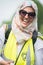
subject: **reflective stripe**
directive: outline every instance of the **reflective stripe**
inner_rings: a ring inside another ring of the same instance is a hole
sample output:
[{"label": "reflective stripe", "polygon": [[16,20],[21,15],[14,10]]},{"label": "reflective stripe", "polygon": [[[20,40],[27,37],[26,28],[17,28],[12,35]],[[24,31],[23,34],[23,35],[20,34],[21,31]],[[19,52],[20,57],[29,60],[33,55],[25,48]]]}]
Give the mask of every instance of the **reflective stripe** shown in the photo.
[{"label": "reflective stripe", "polygon": [[43,36],[39,36],[37,37],[43,40]]},{"label": "reflective stripe", "polygon": [[[15,62],[16,62],[17,56],[16,57],[17,53],[16,50],[17,52],[17,48],[16,44],[17,42],[15,37],[12,31],[11,32],[9,36],[8,40],[4,49],[4,56],[9,59],[14,61]],[[30,47],[30,51],[31,63],[30,65],[34,65],[34,52],[33,48],[32,39],[30,38],[25,44],[21,52],[20,53],[19,57],[17,61],[16,65],[26,65],[26,55],[28,51],[28,47]]]},{"label": "reflective stripe", "polygon": [[[31,64],[29,65],[34,65],[35,58],[34,53],[33,45],[31,42],[30,47],[30,58],[31,62],[30,60]],[[32,42],[32,38],[31,41]]]}]

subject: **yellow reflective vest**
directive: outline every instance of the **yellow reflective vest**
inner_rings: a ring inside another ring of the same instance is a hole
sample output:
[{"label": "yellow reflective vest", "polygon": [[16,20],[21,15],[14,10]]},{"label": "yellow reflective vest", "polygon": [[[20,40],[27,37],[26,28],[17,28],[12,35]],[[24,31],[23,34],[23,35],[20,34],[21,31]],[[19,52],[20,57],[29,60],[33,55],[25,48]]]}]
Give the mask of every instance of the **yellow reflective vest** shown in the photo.
[{"label": "yellow reflective vest", "polygon": [[4,51],[4,56],[8,59],[13,60],[15,63],[15,65],[26,65],[26,57],[28,50],[29,47],[30,49],[30,59],[31,57],[30,63],[31,61],[30,65],[34,65],[34,59],[35,61],[34,56],[34,52],[32,40],[31,38],[25,42],[17,58],[17,46],[16,42],[17,44],[16,38],[12,31],[11,31],[8,39],[5,46]]}]

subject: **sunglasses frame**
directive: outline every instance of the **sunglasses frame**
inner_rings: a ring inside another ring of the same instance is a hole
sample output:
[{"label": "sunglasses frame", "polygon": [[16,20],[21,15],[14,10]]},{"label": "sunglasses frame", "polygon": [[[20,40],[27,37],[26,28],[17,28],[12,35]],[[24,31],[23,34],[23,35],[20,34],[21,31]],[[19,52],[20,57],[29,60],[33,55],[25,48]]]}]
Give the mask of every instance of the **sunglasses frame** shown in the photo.
[{"label": "sunglasses frame", "polygon": [[24,17],[24,15],[25,17],[27,13],[28,15],[29,16],[30,16],[34,18],[36,16],[35,12],[29,12],[29,13],[24,10],[20,10],[19,13],[20,15]]}]

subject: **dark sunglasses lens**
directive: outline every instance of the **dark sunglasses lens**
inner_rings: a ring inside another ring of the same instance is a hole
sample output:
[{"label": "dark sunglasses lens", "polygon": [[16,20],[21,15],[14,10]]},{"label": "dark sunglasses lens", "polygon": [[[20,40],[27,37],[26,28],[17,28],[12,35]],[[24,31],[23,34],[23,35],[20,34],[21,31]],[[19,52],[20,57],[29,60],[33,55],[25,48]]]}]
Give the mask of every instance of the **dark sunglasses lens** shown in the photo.
[{"label": "dark sunglasses lens", "polygon": [[36,13],[35,15],[35,12],[31,12],[27,14],[29,15],[27,16],[35,17]]},{"label": "dark sunglasses lens", "polygon": [[26,16],[24,15],[28,14],[28,16],[35,17],[36,13],[35,15],[35,12],[31,12],[27,13],[26,11],[22,10],[20,10],[19,13],[21,16]]},{"label": "dark sunglasses lens", "polygon": [[19,13],[20,15],[24,16],[28,13],[26,11],[20,10]]}]

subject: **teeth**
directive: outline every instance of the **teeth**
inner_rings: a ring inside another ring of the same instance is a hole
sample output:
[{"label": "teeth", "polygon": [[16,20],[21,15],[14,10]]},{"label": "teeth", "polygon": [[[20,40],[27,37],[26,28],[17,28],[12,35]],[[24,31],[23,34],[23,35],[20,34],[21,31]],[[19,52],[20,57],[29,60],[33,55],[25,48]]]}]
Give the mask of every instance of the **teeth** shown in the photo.
[{"label": "teeth", "polygon": [[24,22],[29,22],[26,20],[24,20]]}]

